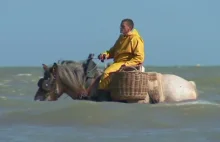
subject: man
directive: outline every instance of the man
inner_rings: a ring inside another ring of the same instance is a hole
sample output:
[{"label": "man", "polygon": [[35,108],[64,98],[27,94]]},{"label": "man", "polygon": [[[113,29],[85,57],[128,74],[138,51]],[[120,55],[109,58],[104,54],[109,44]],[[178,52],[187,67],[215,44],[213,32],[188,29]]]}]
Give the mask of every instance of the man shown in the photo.
[{"label": "man", "polygon": [[101,60],[108,59],[113,59],[114,61],[115,62],[105,69],[103,76],[101,78],[99,85],[99,93],[106,94],[108,89],[108,86],[110,82],[109,73],[118,71],[121,67],[126,66],[133,66],[141,64],[144,62],[145,53],[144,52],[144,41],[142,37],[141,37],[136,29],[134,29],[134,24],[132,20],[130,19],[125,19],[121,21],[120,29],[120,33],[121,33],[119,37],[112,48],[101,54],[97,57]]}]

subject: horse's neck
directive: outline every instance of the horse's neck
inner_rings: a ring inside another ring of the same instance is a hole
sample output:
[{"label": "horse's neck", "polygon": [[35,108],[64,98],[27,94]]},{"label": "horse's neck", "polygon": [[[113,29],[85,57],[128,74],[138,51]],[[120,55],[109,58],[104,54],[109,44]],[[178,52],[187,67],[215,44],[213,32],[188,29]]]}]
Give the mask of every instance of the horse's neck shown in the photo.
[{"label": "horse's neck", "polygon": [[[95,77],[93,78],[87,78],[87,80],[85,75],[84,77],[85,77],[84,79],[86,80],[84,86],[85,86],[86,90],[86,91],[88,94],[86,95],[93,97],[95,94],[96,96],[96,91],[98,87],[99,83],[99,82],[101,78],[102,73],[101,73],[97,71]],[[65,86],[64,89],[63,93],[65,93],[73,99],[76,99],[76,96],[75,91],[74,93],[71,89],[67,89],[68,87],[65,89]]]},{"label": "horse's neck", "polygon": [[65,92],[63,93],[65,93],[70,97],[73,99],[76,99],[76,97],[74,93],[72,92],[74,91],[69,90],[65,90]]},{"label": "horse's neck", "polygon": [[90,90],[88,95],[91,97],[93,97],[97,95],[97,91],[101,77],[101,75],[100,75],[93,81],[95,82],[91,83]]}]

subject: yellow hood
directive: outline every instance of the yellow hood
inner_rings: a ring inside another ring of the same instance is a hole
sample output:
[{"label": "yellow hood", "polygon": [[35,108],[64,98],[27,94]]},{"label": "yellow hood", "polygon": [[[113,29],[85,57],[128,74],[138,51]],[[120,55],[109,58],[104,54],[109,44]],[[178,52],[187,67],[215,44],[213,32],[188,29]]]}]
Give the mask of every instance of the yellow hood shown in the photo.
[{"label": "yellow hood", "polygon": [[121,34],[112,48],[111,48],[102,54],[107,54],[107,58],[113,58],[115,63],[122,62],[124,62],[126,66],[131,66],[139,64],[144,62],[144,55],[145,57],[144,48],[144,41],[136,29],[134,29],[126,36],[125,36]]},{"label": "yellow hood", "polygon": [[131,35],[136,35],[140,37],[140,35],[138,31],[136,30],[138,29],[134,29],[128,34]]}]

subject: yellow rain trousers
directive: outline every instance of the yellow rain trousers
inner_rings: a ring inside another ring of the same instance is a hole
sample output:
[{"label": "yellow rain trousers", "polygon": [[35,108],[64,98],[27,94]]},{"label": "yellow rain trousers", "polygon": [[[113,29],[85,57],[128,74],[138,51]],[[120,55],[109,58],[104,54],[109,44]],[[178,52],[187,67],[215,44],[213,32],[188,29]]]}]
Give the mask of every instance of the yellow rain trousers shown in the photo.
[{"label": "yellow rain trousers", "polygon": [[119,70],[122,65],[128,66],[132,66],[140,64],[144,62],[145,55],[144,50],[144,41],[136,29],[134,29],[127,35],[120,35],[116,42],[115,42],[114,46],[107,51],[102,54],[105,54],[108,59],[113,59],[114,61],[114,63],[109,66],[109,67],[105,69],[104,74],[103,74],[99,83],[99,89],[106,90],[108,89],[108,86],[110,82],[109,74],[113,72],[115,72]]}]

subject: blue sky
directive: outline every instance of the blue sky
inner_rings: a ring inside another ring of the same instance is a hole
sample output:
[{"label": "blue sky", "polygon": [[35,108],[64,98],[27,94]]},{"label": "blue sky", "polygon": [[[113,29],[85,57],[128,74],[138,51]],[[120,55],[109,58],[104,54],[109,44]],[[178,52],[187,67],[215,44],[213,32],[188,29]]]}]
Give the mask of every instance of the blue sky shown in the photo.
[{"label": "blue sky", "polygon": [[59,59],[78,60],[83,60],[91,53],[99,54],[113,45],[119,33],[119,27],[120,23],[123,18],[131,18],[135,21],[135,26],[143,37],[145,41],[145,50],[146,56],[145,61],[145,65],[193,65],[197,64],[208,65],[219,65],[220,43],[220,8],[219,10],[220,1],[216,0],[119,0],[65,0],[0,0],[0,66],[41,66],[42,63],[51,64]]}]

